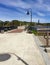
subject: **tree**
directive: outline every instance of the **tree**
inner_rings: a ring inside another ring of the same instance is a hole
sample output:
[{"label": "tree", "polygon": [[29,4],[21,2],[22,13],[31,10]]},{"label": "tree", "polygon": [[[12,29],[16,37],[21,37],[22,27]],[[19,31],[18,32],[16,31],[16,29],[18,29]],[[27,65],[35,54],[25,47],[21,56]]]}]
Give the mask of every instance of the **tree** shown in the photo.
[{"label": "tree", "polygon": [[21,23],[17,20],[12,20],[11,23],[12,26],[19,26],[20,24]]},{"label": "tree", "polygon": [[4,23],[4,22],[0,20],[0,27],[3,27]]},{"label": "tree", "polygon": [[5,27],[9,27],[10,26],[10,22],[9,21],[5,21],[4,24]]}]

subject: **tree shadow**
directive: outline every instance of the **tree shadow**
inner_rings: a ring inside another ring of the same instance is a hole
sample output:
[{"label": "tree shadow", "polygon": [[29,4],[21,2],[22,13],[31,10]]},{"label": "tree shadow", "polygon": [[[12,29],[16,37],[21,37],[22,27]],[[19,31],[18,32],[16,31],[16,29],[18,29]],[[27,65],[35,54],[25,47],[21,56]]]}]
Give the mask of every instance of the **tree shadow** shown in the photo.
[{"label": "tree shadow", "polygon": [[12,56],[10,54],[6,53],[2,54],[0,54],[0,62],[2,62],[7,60]]},{"label": "tree shadow", "polygon": [[46,47],[44,50],[46,53],[50,53],[50,49],[46,49]]}]

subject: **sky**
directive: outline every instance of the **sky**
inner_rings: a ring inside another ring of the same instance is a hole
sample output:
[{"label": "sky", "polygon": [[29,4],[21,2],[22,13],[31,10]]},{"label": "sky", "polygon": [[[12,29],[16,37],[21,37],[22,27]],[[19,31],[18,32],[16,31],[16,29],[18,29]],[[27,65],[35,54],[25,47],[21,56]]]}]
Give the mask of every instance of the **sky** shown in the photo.
[{"label": "sky", "polygon": [[[0,0],[0,20],[4,21],[9,20],[9,21],[14,20],[28,21],[30,22],[31,16],[30,18],[31,12],[32,10],[32,21],[34,22],[38,22],[38,20],[43,23],[50,23],[50,0]],[[28,10],[30,14],[28,15],[26,14],[27,12]]]}]

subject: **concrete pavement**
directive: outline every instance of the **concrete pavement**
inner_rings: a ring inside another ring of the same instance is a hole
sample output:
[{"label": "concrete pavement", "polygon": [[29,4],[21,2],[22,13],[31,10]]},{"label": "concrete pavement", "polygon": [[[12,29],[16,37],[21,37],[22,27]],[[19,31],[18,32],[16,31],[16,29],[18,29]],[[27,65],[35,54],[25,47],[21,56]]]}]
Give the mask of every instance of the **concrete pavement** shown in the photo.
[{"label": "concrete pavement", "polygon": [[[4,34],[0,34],[0,56],[2,54],[4,55],[4,54],[7,54],[7,56],[4,56],[0,59],[0,65],[45,65],[45,63],[42,56],[41,53],[39,50],[38,46],[36,44],[34,40],[33,34],[29,34],[24,31],[22,33],[4,33]],[[8,56],[10,57],[8,58]],[[5,59],[5,57],[7,58]],[[4,62],[3,59],[4,59]],[[10,55],[10,56],[9,55]]]}]

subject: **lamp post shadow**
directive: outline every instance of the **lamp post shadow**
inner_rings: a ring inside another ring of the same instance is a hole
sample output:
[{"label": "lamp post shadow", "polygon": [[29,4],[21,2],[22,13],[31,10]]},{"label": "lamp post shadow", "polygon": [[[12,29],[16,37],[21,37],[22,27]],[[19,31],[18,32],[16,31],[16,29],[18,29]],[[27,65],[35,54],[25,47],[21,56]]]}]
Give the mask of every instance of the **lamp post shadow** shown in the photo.
[{"label": "lamp post shadow", "polygon": [[11,58],[11,54],[15,56],[17,59],[18,60],[22,61],[25,65],[30,65],[20,57],[14,53],[3,53],[1,54],[0,55],[0,62],[2,62],[7,60]]},{"label": "lamp post shadow", "polygon": [[26,65],[30,65],[20,57],[14,53],[9,53],[12,54],[18,58],[16,59],[21,61]]}]

